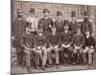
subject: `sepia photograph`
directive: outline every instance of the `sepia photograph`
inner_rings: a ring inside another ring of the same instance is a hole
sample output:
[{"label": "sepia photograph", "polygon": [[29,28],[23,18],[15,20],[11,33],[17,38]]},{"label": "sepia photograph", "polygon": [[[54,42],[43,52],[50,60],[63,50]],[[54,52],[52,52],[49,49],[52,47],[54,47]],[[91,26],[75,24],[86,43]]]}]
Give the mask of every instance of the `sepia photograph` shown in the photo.
[{"label": "sepia photograph", "polygon": [[61,3],[45,2],[27,1],[29,0],[23,1],[25,0],[11,0],[11,48],[11,63],[10,61],[11,67],[11,73],[12,75],[19,74],[32,74],[36,73],[53,72],[57,72],[66,71],[64,72],[71,71],[90,70],[95,70],[96,68],[96,5],[89,5],[73,4]]}]

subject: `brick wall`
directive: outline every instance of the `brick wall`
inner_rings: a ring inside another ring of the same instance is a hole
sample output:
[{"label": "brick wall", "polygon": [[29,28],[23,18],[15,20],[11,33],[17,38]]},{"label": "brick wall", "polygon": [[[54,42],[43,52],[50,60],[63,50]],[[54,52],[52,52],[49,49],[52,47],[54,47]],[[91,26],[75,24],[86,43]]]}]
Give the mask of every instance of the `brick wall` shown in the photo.
[{"label": "brick wall", "polygon": [[60,10],[61,11],[63,15],[63,19],[69,19],[70,21],[71,11],[76,11],[76,15],[77,19],[81,19],[82,21],[84,11],[86,11],[86,9],[89,13],[90,18],[93,24],[94,36],[96,31],[95,29],[96,27],[96,15],[95,17],[96,13],[96,7],[94,6],[80,5],[67,4],[63,4],[49,3],[38,2],[24,1],[22,2],[14,0],[13,3],[13,20],[16,16],[16,9],[21,8],[22,8],[23,13],[23,17],[25,18],[30,15],[29,12],[30,8],[34,8],[36,12],[35,14],[39,20],[43,15],[42,12],[44,8],[46,8],[50,11],[49,16],[53,19],[55,20],[56,18],[56,14],[57,10]]}]

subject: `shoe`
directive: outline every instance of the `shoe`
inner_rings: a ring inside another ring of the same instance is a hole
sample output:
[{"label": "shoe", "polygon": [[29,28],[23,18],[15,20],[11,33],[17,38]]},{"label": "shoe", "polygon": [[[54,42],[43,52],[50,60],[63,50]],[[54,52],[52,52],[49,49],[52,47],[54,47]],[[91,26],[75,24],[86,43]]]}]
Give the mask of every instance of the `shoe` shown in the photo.
[{"label": "shoe", "polygon": [[45,70],[46,69],[44,65],[42,65],[42,70]]},{"label": "shoe", "polygon": [[56,65],[56,69],[59,69],[59,65],[57,63]]},{"label": "shoe", "polygon": [[28,73],[32,73],[32,72],[30,67],[27,67],[27,71]]}]

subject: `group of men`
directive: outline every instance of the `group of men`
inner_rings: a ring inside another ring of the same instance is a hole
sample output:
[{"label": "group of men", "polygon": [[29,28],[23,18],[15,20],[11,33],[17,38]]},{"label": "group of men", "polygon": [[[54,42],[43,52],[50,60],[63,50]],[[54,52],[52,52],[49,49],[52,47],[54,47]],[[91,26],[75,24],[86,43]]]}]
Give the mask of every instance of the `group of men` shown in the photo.
[{"label": "group of men", "polygon": [[93,60],[92,59],[92,54],[94,53],[95,47],[95,40],[92,35],[93,31],[92,25],[88,18],[87,12],[85,12],[84,17],[84,21],[80,23],[79,24],[76,20],[75,11],[72,11],[71,13],[71,17],[72,19],[70,23],[68,20],[63,20],[61,11],[57,11],[57,20],[53,21],[50,17],[48,17],[49,12],[48,9],[43,9],[43,13],[44,17],[39,20],[35,17],[34,12],[35,14],[35,9],[33,8],[31,8],[29,12],[30,14],[30,16],[25,19],[27,20],[24,20],[22,16],[22,13],[18,8],[17,13],[17,17],[12,26],[12,35],[14,39],[13,44],[13,45],[16,49],[17,57],[17,63],[20,65],[26,65],[28,72],[32,71],[30,70],[31,66],[34,66],[34,68],[40,68],[40,67],[44,70],[47,68],[45,67],[50,67],[55,64],[58,69],[60,64],[67,66],[68,65],[83,64],[87,64],[91,65]]}]

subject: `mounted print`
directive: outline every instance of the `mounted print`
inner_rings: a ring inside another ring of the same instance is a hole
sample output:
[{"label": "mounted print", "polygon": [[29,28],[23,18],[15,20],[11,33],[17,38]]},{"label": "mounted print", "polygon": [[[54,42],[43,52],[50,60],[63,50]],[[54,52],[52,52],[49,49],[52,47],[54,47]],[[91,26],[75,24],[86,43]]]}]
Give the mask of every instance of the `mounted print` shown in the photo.
[{"label": "mounted print", "polygon": [[46,72],[54,72],[61,71],[90,70],[96,69],[96,6],[92,5],[85,5],[71,4],[63,3],[65,4],[59,3],[39,2],[31,1],[25,0],[27,1],[21,0],[11,0],[11,74],[28,74]]}]

